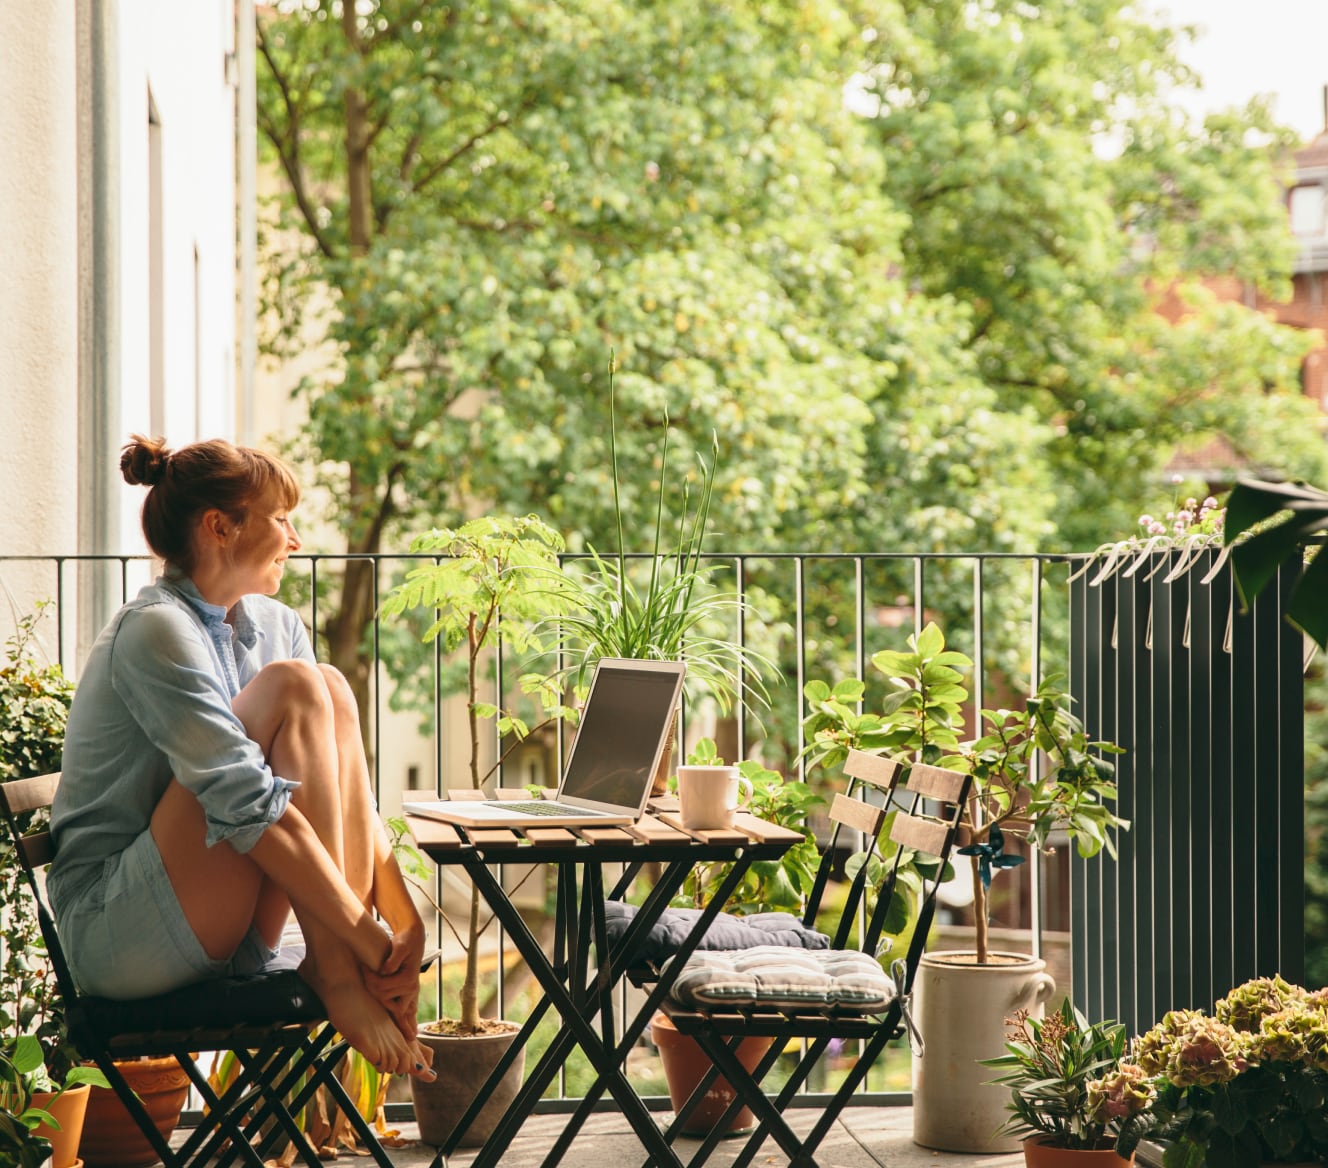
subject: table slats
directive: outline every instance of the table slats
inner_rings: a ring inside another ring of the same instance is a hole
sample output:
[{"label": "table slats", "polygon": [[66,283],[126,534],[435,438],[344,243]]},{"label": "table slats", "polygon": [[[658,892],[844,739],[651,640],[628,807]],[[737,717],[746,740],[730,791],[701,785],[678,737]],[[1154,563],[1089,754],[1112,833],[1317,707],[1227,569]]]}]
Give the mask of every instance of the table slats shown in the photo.
[{"label": "table slats", "polygon": [[524,830],[525,837],[533,844],[538,845],[565,846],[576,846],[579,842],[579,838],[574,832],[566,828],[556,827],[529,827]]},{"label": "table slats", "polygon": [[737,829],[690,829],[683,826],[680,816],[673,813],[662,814],[659,818],[666,824],[702,843],[723,846],[730,845],[741,846],[751,842],[751,837]]},{"label": "table slats", "polygon": [[408,817],[408,825],[411,834],[419,847],[460,848],[465,844],[457,829],[450,824],[424,817]]},{"label": "table slats", "polygon": [[806,837],[801,832],[765,821],[747,812],[740,812],[735,816],[733,828],[758,842],[776,843],[785,841],[800,842]]},{"label": "table slats", "polygon": [[649,814],[643,816],[635,823],[627,826],[627,831],[637,839],[648,844],[677,844],[690,840],[690,836]]},{"label": "table slats", "polygon": [[602,827],[588,826],[583,826],[576,829],[582,838],[593,844],[630,844],[638,842],[634,836],[617,826],[606,826]]},{"label": "table slats", "polygon": [[477,847],[516,848],[522,842],[521,836],[511,829],[486,828],[482,829],[466,827],[465,831],[471,842]]}]

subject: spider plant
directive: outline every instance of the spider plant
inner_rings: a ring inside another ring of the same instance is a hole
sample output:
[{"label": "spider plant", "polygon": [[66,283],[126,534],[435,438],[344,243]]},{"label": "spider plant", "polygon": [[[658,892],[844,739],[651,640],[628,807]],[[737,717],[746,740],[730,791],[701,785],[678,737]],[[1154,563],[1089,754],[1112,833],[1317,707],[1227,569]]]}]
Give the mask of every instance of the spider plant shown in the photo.
[{"label": "spider plant", "polygon": [[680,488],[681,507],[675,521],[668,515],[670,428],[666,411],[652,546],[643,564],[626,550],[616,435],[615,361],[609,357],[610,448],[617,541],[617,553],[602,555],[592,547],[587,557],[568,561],[562,586],[568,611],[556,619],[564,650],[574,659],[567,670],[577,688],[583,686],[596,661],[602,657],[686,661],[689,681],[712,696],[722,715],[727,715],[738,695],[745,691],[764,704],[768,700],[761,676],[768,663],[759,653],[729,635],[746,603],[734,592],[720,590],[711,578],[719,565],[703,563],[719,450],[718,437],[712,437],[710,460],[698,454],[699,490],[685,478]]}]

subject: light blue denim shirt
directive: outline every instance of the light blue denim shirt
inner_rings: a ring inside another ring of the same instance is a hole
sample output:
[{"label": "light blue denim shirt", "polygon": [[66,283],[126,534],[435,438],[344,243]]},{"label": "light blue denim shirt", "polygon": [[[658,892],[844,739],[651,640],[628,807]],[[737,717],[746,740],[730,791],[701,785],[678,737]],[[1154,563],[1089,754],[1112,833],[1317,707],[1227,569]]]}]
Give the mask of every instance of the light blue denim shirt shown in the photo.
[{"label": "light blue denim shirt", "polygon": [[315,659],[305,629],[295,611],[261,594],[245,597],[234,607],[230,624],[225,609],[206,603],[187,576],[165,574],[117,613],[95,642],[78,683],[67,726],[60,783],[51,816],[56,853],[48,887],[59,917],[97,882],[107,858],[122,851],[147,828],[153,811],[172,775],[197,796],[205,812],[208,846],[225,839],[239,852],[248,852],[268,825],[283,815],[295,783],[274,775],[232,708],[233,697],[268,663],[292,658]]}]

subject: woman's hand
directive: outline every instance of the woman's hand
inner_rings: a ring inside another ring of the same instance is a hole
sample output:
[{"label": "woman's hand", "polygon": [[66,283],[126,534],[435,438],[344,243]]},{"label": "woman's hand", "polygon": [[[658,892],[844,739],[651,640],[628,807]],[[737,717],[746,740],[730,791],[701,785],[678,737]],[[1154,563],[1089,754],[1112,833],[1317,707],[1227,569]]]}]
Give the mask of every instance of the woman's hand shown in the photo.
[{"label": "woman's hand", "polygon": [[364,968],[364,982],[369,991],[391,1014],[404,1035],[413,1041],[417,1034],[417,1013],[421,964],[424,951],[425,937],[423,925],[417,919],[415,923],[391,935],[389,952],[377,970]]}]

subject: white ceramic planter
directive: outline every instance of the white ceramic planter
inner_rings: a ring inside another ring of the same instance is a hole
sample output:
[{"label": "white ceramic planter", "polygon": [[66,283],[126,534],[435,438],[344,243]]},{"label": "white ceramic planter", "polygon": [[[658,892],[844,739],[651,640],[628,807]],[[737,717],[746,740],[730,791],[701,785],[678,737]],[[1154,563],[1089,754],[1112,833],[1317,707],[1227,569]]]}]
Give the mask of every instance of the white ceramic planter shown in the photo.
[{"label": "white ceramic planter", "polygon": [[991,953],[991,964],[977,965],[974,953],[940,953],[923,955],[915,981],[915,1015],[926,1049],[913,1060],[913,1139],[922,1146],[945,1151],[989,1153],[1019,1151],[1019,1140],[994,1135],[1008,1117],[1009,1090],[990,1082],[999,1072],[980,1065],[978,1060],[997,1057],[1004,1052],[1005,1018],[1021,1008],[1040,1018],[1056,982],[1045,971],[1045,962],[1022,954]]}]

